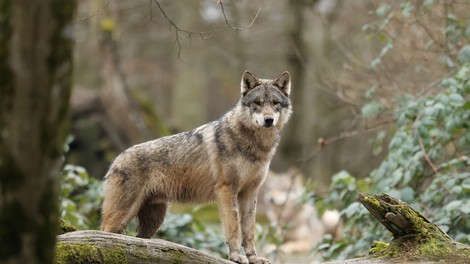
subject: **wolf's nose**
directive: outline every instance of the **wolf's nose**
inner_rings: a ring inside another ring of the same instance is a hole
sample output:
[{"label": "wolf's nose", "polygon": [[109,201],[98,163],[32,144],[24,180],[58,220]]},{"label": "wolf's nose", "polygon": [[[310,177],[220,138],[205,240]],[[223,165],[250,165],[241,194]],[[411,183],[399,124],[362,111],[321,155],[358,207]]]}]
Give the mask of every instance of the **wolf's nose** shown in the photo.
[{"label": "wolf's nose", "polygon": [[274,119],[270,117],[268,117],[264,119],[265,125],[265,126],[269,127],[273,125]]}]

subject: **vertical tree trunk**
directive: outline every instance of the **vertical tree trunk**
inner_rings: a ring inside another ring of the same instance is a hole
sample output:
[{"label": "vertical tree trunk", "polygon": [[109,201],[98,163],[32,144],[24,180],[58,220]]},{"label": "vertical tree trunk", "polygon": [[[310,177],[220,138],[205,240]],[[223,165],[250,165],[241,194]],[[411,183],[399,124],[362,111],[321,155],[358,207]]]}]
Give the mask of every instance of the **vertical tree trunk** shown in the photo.
[{"label": "vertical tree trunk", "polygon": [[[199,43],[192,44],[192,42],[200,42],[199,36],[189,36],[189,38],[194,38],[189,41],[183,38],[181,43],[183,51],[181,55],[181,61],[177,63],[176,70],[177,78],[172,89],[173,102],[172,107],[172,117],[177,130],[189,130],[204,123],[207,119],[206,112],[207,101],[206,96],[208,84],[206,78],[200,76],[206,76],[207,72],[205,65],[207,62],[207,56],[200,50],[201,46]],[[190,28],[190,25],[196,25],[200,24],[201,17],[198,11],[200,8],[200,3],[197,1],[191,1],[185,2],[177,1],[175,3],[179,10],[189,10],[189,12],[181,12],[177,20],[177,24],[184,28]],[[184,50],[190,48],[192,52],[185,53]],[[191,45],[189,48],[187,45]]]},{"label": "vertical tree trunk", "polygon": [[288,2],[289,14],[292,19],[286,29],[289,40],[289,51],[287,55],[288,69],[291,73],[293,82],[292,99],[294,110],[294,114],[288,124],[288,128],[281,144],[280,150],[282,155],[290,163],[297,160],[303,155],[302,150],[302,140],[308,132],[304,128],[306,127],[302,124],[308,116],[303,116],[299,113],[305,113],[304,109],[305,105],[302,101],[305,94],[305,66],[307,58],[306,53],[307,55],[306,47],[303,40],[303,34],[305,26],[305,16],[304,12],[306,5],[303,1],[289,0]]},{"label": "vertical tree trunk", "polygon": [[72,58],[71,21],[75,6],[75,1],[49,0],[30,1],[26,0],[0,0],[0,223],[0,263],[52,263],[53,257],[58,215],[57,193],[62,159],[61,155],[64,141],[68,133],[69,99],[71,91]]}]

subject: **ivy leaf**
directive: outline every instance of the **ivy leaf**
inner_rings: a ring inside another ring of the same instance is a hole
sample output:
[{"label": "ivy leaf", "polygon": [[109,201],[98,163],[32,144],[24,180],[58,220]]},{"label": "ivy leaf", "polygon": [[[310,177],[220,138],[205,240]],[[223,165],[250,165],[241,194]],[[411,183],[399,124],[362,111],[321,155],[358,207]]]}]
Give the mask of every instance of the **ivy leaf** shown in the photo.
[{"label": "ivy leaf", "polygon": [[458,57],[457,61],[461,64],[469,63],[470,61],[470,45],[465,45],[460,51],[458,55]]},{"label": "ivy leaf", "polygon": [[453,201],[447,204],[444,208],[446,211],[452,211],[456,210],[462,206],[462,201],[460,200],[456,200],[454,201]]},{"label": "ivy leaf", "polygon": [[374,117],[381,113],[382,112],[384,108],[382,104],[378,102],[369,102],[362,107],[361,112],[362,116],[366,118],[369,117]]},{"label": "ivy leaf", "polygon": [[403,16],[408,17],[412,16],[411,15],[412,10],[413,12],[414,6],[408,1],[403,2],[400,6],[401,7]]},{"label": "ivy leaf", "polygon": [[461,95],[457,93],[454,93],[449,96],[449,102],[452,106],[457,107],[463,106],[465,104],[465,100],[464,99]]},{"label": "ivy leaf", "polygon": [[389,11],[390,9],[390,5],[386,4],[382,4],[382,5],[378,7],[375,11],[375,13],[378,17],[382,17],[386,15]]},{"label": "ivy leaf", "polygon": [[467,202],[464,202],[462,206],[461,205],[460,209],[463,213],[468,214],[470,213],[470,202],[466,201]]}]

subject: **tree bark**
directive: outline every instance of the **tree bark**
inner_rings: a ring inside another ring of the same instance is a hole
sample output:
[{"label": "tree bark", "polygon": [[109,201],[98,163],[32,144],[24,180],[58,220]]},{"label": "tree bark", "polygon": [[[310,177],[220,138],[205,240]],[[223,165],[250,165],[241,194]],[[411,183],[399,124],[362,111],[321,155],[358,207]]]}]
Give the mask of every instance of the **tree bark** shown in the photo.
[{"label": "tree bark", "polygon": [[49,0],[32,1],[24,0],[0,0],[0,223],[0,263],[51,263],[53,259],[58,216],[58,205],[57,200],[63,145],[68,134],[69,122],[69,100],[71,92],[72,58],[72,37],[71,22],[75,7],[75,1]]},{"label": "tree bark", "polygon": [[163,240],[159,239],[145,239],[110,233],[98,231],[77,231],[57,236],[58,240],[56,254],[56,263],[62,264],[77,263],[159,263],[204,264],[208,263],[221,264],[230,264],[230,261],[210,255],[201,251]]},{"label": "tree bark", "polygon": [[470,246],[456,242],[441,230],[434,224],[430,222],[423,216],[408,205],[400,200],[385,194],[368,196],[359,193],[358,199],[374,217],[390,231],[394,237],[391,243],[375,242],[370,251],[370,256],[366,258],[348,260],[347,263],[399,263],[422,262],[431,263],[435,262],[444,263],[470,263]]},{"label": "tree bark", "polygon": [[287,54],[287,65],[292,77],[294,87],[292,91],[291,99],[294,107],[294,113],[288,122],[286,131],[280,146],[280,151],[285,159],[289,162],[297,161],[304,154],[302,140],[308,132],[305,128],[304,122],[306,117],[299,113],[305,113],[303,101],[305,94],[305,66],[307,62],[307,49],[303,39],[305,26],[305,11],[307,4],[302,1],[292,0],[288,0],[288,11],[292,20],[286,27],[286,35],[288,38],[289,51]]}]

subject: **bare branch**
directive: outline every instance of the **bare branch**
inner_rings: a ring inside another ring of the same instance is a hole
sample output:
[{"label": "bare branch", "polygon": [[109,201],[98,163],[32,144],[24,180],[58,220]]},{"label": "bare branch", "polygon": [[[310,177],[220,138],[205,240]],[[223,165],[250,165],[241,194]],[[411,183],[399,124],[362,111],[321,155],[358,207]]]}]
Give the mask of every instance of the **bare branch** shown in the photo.
[{"label": "bare branch", "polygon": [[107,0],[106,0],[104,4],[99,8],[95,10],[86,16],[74,19],[75,22],[82,21],[86,20],[92,17],[99,15],[108,5],[109,1]]},{"label": "bare branch", "polygon": [[252,17],[252,21],[251,22],[248,26],[242,27],[236,27],[234,26],[229,22],[227,17],[225,11],[222,1],[219,1],[219,6],[220,4],[221,9],[226,25],[230,28],[238,31],[241,30],[245,30],[253,26],[253,25],[259,14],[261,10],[259,7],[254,17]]},{"label": "bare branch", "polygon": [[438,173],[439,170],[432,162],[426,151],[421,137],[418,134],[418,137],[419,145],[422,151],[423,151],[423,155],[426,161],[430,166],[432,170],[435,174]]},{"label": "bare branch", "polygon": [[322,138],[319,138],[318,143],[318,147],[309,155],[305,158],[299,161],[299,162],[304,163],[311,161],[315,156],[323,150],[326,146],[341,140],[352,137],[368,133],[373,132],[390,124],[396,120],[394,119],[390,119],[392,120],[387,120],[382,122],[379,124],[372,127],[360,130],[349,131],[347,132],[342,133],[338,136],[330,138],[326,140]]},{"label": "bare branch", "polygon": [[[195,35],[199,36],[201,39],[205,39],[211,35],[217,32],[223,31],[223,29],[218,29],[207,31],[193,31],[182,28],[177,25],[167,14],[163,8],[158,0],[150,0],[150,18],[146,25],[147,25],[152,21],[153,17],[152,10],[151,12],[152,7],[152,3],[156,4],[159,10],[165,19],[169,24],[170,32],[173,28],[175,31],[175,39],[174,44],[178,49],[178,58],[181,59],[181,52],[182,50],[181,41],[183,37],[191,41],[192,36]],[[232,25],[227,19],[224,7],[221,1],[219,3],[221,7],[222,12],[226,25],[231,29],[239,31],[240,30],[245,30],[251,27],[255,22],[258,16],[261,11],[261,8],[258,8],[258,10],[248,26],[242,27],[237,27]],[[181,33],[185,33],[185,36],[182,36]]]}]

